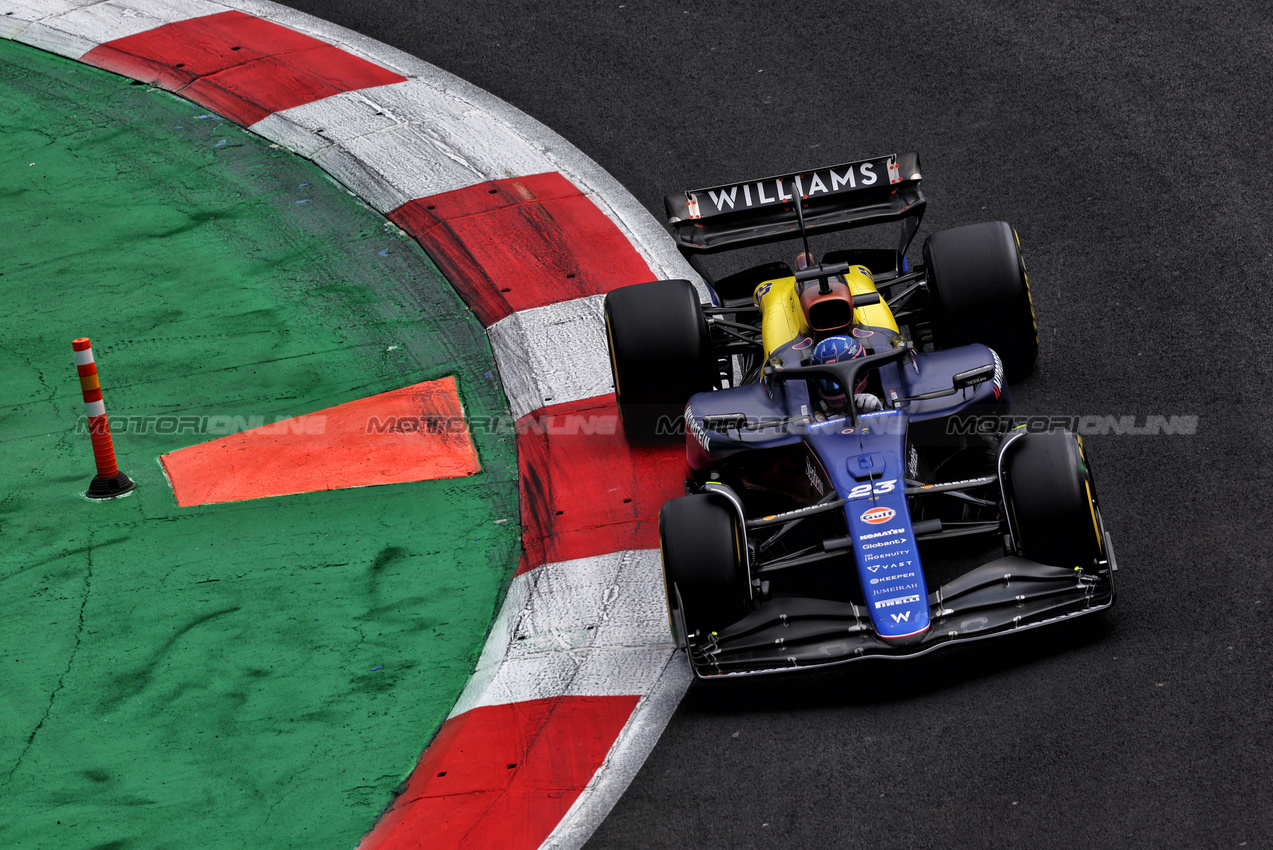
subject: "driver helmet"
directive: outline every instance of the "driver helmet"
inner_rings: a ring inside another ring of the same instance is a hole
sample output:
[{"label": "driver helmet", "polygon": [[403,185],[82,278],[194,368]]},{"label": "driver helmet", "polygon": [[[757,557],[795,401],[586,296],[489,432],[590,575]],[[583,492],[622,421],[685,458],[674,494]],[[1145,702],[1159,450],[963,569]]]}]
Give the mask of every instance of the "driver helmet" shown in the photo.
[{"label": "driver helmet", "polygon": [[[817,366],[833,362],[842,362],[863,356],[865,352],[861,344],[851,337],[841,335],[828,337],[817,343],[812,352],[811,362]],[[819,394],[828,405],[835,407],[843,407],[847,400],[845,390],[837,383],[825,378],[821,378],[817,380]]]}]

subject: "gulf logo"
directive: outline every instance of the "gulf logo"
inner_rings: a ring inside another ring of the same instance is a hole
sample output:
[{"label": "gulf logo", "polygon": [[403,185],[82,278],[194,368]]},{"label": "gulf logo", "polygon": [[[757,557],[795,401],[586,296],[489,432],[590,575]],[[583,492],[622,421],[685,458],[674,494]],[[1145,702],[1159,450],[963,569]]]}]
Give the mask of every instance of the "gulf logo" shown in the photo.
[{"label": "gulf logo", "polygon": [[867,510],[861,515],[860,519],[864,522],[870,524],[878,524],[888,522],[896,515],[896,511],[891,508],[882,506]]}]

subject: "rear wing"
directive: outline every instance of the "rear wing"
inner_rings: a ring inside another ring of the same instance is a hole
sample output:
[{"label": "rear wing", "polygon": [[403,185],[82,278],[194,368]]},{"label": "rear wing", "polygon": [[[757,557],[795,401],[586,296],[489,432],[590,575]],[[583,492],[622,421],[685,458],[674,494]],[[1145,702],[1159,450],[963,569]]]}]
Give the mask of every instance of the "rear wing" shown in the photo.
[{"label": "rear wing", "polygon": [[826,233],[873,224],[903,221],[903,229],[898,256],[903,255],[919,226],[926,203],[919,186],[921,177],[918,153],[892,155],[734,184],[729,184],[668,195],[664,201],[676,244],[684,255],[705,254],[801,237],[801,220],[792,198],[800,197],[805,235]]}]

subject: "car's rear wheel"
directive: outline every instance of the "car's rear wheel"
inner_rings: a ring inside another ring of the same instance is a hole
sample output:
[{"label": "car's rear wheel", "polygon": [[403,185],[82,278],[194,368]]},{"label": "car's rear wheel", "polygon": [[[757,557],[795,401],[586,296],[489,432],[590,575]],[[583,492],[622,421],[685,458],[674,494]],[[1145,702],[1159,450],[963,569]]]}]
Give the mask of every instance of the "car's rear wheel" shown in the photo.
[{"label": "car's rear wheel", "polygon": [[1103,550],[1097,502],[1092,474],[1079,438],[1067,431],[1025,434],[1005,444],[1002,466],[1010,520],[1022,557],[1048,565],[1094,570]]},{"label": "car's rear wheel", "polygon": [[[685,646],[687,634],[709,634],[735,622],[746,613],[747,596],[744,542],[737,514],[724,497],[713,494],[694,494],[671,500],[662,507],[659,523],[660,542],[670,617],[674,636],[679,646]],[[678,613],[687,633],[679,633]]]},{"label": "car's rear wheel", "polygon": [[605,326],[618,406],[627,440],[634,445],[669,443],[684,440],[684,406],[691,395],[717,387],[718,364],[696,289],[686,280],[665,280],[624,287],[610,292],[605,299]]},{"label": "car's rear wheel", "polygon": [[989,346],[1001,356],[1008,380],[1017,380],[1029,374],[1037,357],[1038,345],[1037,328],[1024,264],[1015,231],[1005,222],[986,222],[941,231],[930,236],[925,242],[923,254],[933,314],[933,334],[938,347],[945,348],[977,342]]}]

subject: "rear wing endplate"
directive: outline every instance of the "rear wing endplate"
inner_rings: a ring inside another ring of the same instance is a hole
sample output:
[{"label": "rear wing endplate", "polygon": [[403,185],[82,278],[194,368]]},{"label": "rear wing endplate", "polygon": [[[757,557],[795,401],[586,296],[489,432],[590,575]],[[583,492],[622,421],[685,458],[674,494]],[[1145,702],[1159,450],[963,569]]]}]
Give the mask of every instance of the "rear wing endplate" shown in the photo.
[{"label": "rear wing endplate", "polygon": [[919,187],[921,176],[917,152],[891,155],[762,179],[671,194],[664,201],[677,246],[686,257],[801,237],[800,221],[793,199],[801,198],[805,233],[811,235],[894,221],[904,222],[899,255],[904,253],[918,228],[926,202]]}]

